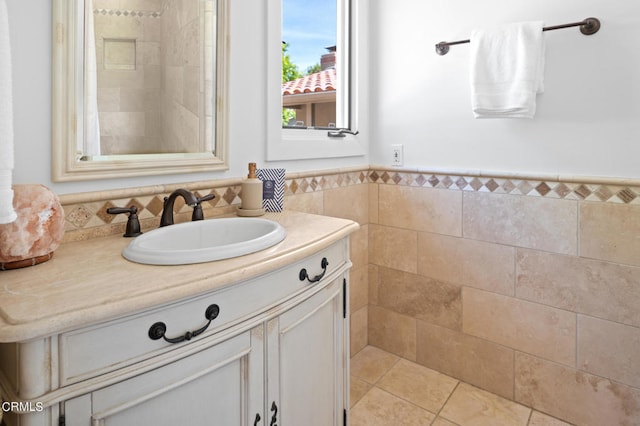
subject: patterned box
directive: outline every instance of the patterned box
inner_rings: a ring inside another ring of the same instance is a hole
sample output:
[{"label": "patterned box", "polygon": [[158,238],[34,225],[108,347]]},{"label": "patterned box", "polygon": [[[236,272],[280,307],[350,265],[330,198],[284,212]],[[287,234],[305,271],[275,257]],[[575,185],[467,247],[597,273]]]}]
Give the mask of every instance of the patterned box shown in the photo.
[{"label": "patterned box", "polygon": [[283,209],[285,178],[285,169],[279,168],[275,169],[259,169],[255,172],[258,178],[263,181],[263,206],[266,211],[273,212],[281,212]]}]

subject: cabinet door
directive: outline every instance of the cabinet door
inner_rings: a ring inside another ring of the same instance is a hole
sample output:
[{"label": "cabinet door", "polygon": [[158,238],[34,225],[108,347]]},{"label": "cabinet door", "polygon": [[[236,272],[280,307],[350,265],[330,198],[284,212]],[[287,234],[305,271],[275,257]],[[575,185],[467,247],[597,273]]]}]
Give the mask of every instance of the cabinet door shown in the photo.
[{"label": "cabinet door", "polygon": [[64,403],[66,426],[137,426],[144,425],[163,426],[186,425],[192,426],[231,425],[253,425],[256,414],[263,412],[263,384],[264,368],[263,353],[264,343],[262,326],[249,331],[152,371],[74,399]]},{"label": "cabinet door", "polygon": [[268,396],[267,400],[268,420],[264,425],[279,426],[313,426],[342,425],[346,400],[345,390],[348,376],[347,358],[349,354],[345,352],[346,326],[343,309],[343,278],[334,281],[323,290],[268,323],[267,351],[268,367],[267,375],[268,385]]}]

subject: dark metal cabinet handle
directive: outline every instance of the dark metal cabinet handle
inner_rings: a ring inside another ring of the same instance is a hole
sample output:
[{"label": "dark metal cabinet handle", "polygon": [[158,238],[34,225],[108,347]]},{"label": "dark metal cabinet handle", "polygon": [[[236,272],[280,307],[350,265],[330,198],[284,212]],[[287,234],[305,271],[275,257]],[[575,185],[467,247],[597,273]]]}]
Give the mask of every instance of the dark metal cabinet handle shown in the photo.
[{"label": "dark metal cabinet handle", "polygon": [[188,341],[204,332],[215,318],[219,315],[220,309],[216,303],[208,306],[205,312],[205,317],[209,322],[199,329],[192,331],[187,331],[184,335],[173,338],[166,338],[165,333],[167,328],[165,322],[157,322],[152,325],[149,330],[148,333],[149,338],[153,340],[157,340],[162,338],[169,343],[179,343],[184,341]]},{"label": "dark metal cabinet handle", "polygon": [[277,420],[277,415],[278,409],[276,404],[274,400],[272,403],[271,410],[273,413],[270,424],[270,426],[277,426],[276,422]]},{"label": "dark metal cabinet handle", "polygon": [[304,268],[300,270],[299,277],[300,281],[308,280],[310,283],[314,283],[321,280],[324,276],[327,270],[328,262],[327,260],[324,256],[321,261],[321,266],[323,270],[322,273],[319,274],[312,278],[310,278],[306,269]]},{"label": "dark metal cabinet handle", "polygon": [[259,413],[257,413],[255,418],[254,423],[254,424],[252,425],[257,426],[258,423],[261,419],[261,417]]}]

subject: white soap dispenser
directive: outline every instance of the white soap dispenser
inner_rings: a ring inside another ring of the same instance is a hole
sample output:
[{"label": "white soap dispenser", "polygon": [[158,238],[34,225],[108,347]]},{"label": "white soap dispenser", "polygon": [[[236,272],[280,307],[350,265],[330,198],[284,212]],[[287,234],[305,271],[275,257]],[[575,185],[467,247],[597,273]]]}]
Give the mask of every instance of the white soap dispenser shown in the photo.
[{"label": "white soap dispenser", "polygon": [[256,177],[256,163],[249,163],[248,167],[249,171],[247,178],[241,184],[241,206],[237,210],[238,216],[262,216],[265,212],[263,205],[263,182]]}]

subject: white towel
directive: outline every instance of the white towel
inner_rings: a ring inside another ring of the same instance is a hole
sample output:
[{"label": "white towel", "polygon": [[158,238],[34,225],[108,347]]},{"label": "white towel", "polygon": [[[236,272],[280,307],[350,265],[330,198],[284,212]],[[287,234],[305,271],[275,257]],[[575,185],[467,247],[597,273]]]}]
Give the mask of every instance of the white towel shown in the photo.
[{"label": "white towel", "polygon": [[542,31],[543,23],[539,21],[504,25],[489,29],[471,31],[471,64],[472,110],[476,118],[504,117],[513,118],[533,118],[536,108],[536,93],[543,93],[543,82],[545,47]]},{"label": "white towel", "polygon": [[14,164],[13,142],[14,144],[13,125],[12,94],[11,61],[11,53],[9,37],[9,26],[7,8],[5,0],[0,0],[0,224],[12,223],[17,217],[13,207],[12,172]]}]

